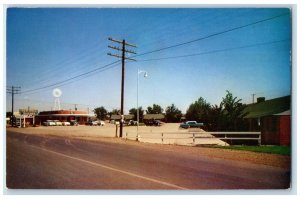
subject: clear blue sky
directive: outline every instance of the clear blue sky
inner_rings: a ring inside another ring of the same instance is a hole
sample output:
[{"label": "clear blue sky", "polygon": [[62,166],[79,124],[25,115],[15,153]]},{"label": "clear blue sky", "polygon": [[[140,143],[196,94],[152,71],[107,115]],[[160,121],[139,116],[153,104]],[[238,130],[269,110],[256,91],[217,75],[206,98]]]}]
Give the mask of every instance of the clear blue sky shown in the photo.
[{"label": "clear blue sky", "polygon": [[[193,40],[289,12],[289,10],[276,8],[268,9],[118,9],[53,9],[49,8],[33,9],[10,8],[7,12],[6,45],[7,60],[6,71],[7,86],[21,86],[23,91],[34,89],[53,84],[114,62],[117,58],[108,56],[106,52],[117,53],[107,48],[108,44],[117,45],[108,41],[108,37],[123,39],[138,46],[135,50],[140,54],[146,52]],[[290,15],[277,18],[222,34],[185,45],[137,57],[137,62],[126,62],[125,77],[125,112],[136,105],[137,67],[148,72],[149,78],[145,79],[140,75],[140,105],[144,108],[155,103],[161,105],[164,109],[173,103],[184,112],[192,102],[202,97],[212,104],[219,104],[228,89],[244,103],[252,103],[252,92],[258,97],[263,96],[269,99],[290,94],[291,80],[291,65],[290,61],[291,37]],[[53,88],[59,87],[63,92],[61,100],[64,109],[74,108],[74,104],[78,104],[79,109],[93,108],[97,106],[104,106],[109,110],[120,107],[121,63],[114,67],[95,73],[85,78],[74,79],[71,83],[38,90],[35,92],[16,95],[15,110],[29,106],[41,110],[49,110],[54,104],[52,93]],[[188,57],[172,59],[145,61],[144,60],[209,52],[240,47],[246,47],[233,50],[228,50]],[[11,111],[11,95],[6,95],[7,111]],[[257,45],[270,42],[269,44]]]}]

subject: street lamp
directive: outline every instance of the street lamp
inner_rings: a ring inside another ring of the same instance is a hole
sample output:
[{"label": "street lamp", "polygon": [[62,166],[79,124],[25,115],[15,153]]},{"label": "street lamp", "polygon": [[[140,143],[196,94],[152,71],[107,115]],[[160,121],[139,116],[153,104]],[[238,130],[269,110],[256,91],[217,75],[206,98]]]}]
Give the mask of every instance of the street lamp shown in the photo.
[{"label": "street lamp", "polygon": [[138,136],[139,120],[139,94],[138,96],[139,88],[139,76],[142,72],[144,74],[144,78],[147,78],[148,77],[148,73],[145,71],[139,70],[138,68],[137,73],[137,134],[136,139],[138,142]]}]

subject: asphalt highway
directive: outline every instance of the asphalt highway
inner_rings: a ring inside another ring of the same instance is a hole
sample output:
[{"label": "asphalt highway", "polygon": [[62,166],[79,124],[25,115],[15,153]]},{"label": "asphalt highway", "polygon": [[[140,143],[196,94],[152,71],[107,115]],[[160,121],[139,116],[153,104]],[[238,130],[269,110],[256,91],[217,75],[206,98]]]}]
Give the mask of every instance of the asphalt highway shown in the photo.
[{"label": "asphalt highway", "polygon": [[109,190],[111,189],[150,190],[158,190],[165,189],[174,190],[231,189],[286,189],[290,187],[290,174],[288,170],[280,168],[237,161],[233,161],[207,157],[203,156],[193,156],[183,153],[175,153],[172,151],[162,151],[154,147],[149,148],[123,143],[112,143],[106,142],[81,140],[61,137],[31,135],[11,132],[7,132],[6,183],[7,187],[13,189],[97,189]]}]

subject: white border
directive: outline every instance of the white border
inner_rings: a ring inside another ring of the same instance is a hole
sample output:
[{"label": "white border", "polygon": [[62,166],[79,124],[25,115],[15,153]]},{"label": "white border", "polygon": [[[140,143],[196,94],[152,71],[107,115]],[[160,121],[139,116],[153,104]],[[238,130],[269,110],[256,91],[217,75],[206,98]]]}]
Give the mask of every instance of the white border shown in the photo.
[{"label": "white border", "polygon": [[[3,95],[5,90],[5,73],[6,75],[5,64],[5,11],[5,7],[9,6],[26,7],[174,7],[251,7],[278,7],[291,6],[287,4],[294,4],[292,16],[293,16],[293,44],[292,48],[293,52],[292,83],[292,99],[293,103],[292,118],[293,125],[292,127],[293,135],[297,135],[298,129],[296,123],[299,122],[297,115],[299,111],[299,106],[297,106],[298,98],[298,92],[299,84],[297,79],[300,70],[297,70],[297,57],[299,57],[299,53],[297,51],[298,42],[296,34],[298,32],[297,21],[299,21],[299,17],[297,13],[298,0],[277,0],[273,1],[263,0],[251,0],[239,1],[235,0],[227,1],[216,0],[202,1],[189,0],[181,1],[171,1],[162,0],[124,1],[120,2],[119,0],[101,1],[86,0],[82,1],[75,0],[71,1],[61,0],[49,0],[43,1],[33,0],[29,1],[15,0],[4,0],[1,9],[0,14],[1,18],[0,19],[3,23],[0,33],[3,39],[0,44],[3,46],[2,52],[0,57],[2,61],[3,65],[1,65],[2,72],[1,77],[3,77],[0,82],[0,85],[4,90],[1,90]],[[189,197],[199,197],[188,195],[191,194],[200,194],[211,195],[205,197],[215,197],[210,194],[226,194],[221,198],[239,198],[241,197],[235,194],[253,194],[266,195],[265,191],[244,192],[234,191],[223,191],[219,192],[211,191],[205,191],[201,193],[196,193],[190,192],[182,192]],[[299,143],[299,136],[293,137],[292,144],[293,152],[292,157],[294,161],[298,154],[297,143]],[[57,194],[65,195],[66,194],[100,194],[94,191],[88,192],[84,191],[84,193],[75,190],[70,192],[58,191]],[[167,194],[180,194],[176,196],[172,196],[172,198],[177,198],[183,196],[179,192],[155,192],[153,193],[149,192],[145,194],[160,194],[163,198]],[[21,196],[27,198],[34,198],[40,196],[30,196],[26,194],[50,194],[45,191],[40,191],[29,193],[26,191],[22,191],[18,194],[25,194],[28,196]],[[109,194],[106,197],[110,198],[112,194],[128,194],[128,192],[121,192],[115,191],[107,192],[105,191],[101,194]],[[0,158],[1,164],[0,170],[4,171],[3,164],[4,162],[5,148],[3,148],[3,156]],[[0,103],[1,110],[5,111],[5,99],[3,96]],[[269,194],[275,194],[278,196],[270,196],[273,198],[282,198],[279,193],[273,192],[269,192]],[[299,158],[297,158],[297,163],[293,162],[293,174],[295,174],[295,168],[299,163]],[[291,177],[293,181],[299,178],[299,172]],[[5,138],[4,133],[1,133],[2,143],[5,143]],[[2,190],[4,186],[4,176],[2,176],[3,179],[0,184]],[[1,121],[4,121],[4,112],[0,117]],[[0,125],[0,129],[5,130],[2,122]],[[146,193],[138,191],[133,194],[144,194]],[[299,190],[299,182],[297,186],[295,191]],[[130,196],[130,198],[136,198],[141,196]],[[82,198],[82,196],[75,196],[75,198]],[[292,195],[288,197],[296,197],[296,195]],[[152,196],[142,196],[147,198]],[[94,195],[90,197],[99,197]],[[47,196],[42,197],[51,197],[51,195]],[[229,195],[234,194],[234,197]],[[10,196],[5,195],[5,198]],[[254,196],[247,196],[252,198]],[[1,172],[2,175],[5,173]],[[294,192],[294,194],[299,194]]]}]

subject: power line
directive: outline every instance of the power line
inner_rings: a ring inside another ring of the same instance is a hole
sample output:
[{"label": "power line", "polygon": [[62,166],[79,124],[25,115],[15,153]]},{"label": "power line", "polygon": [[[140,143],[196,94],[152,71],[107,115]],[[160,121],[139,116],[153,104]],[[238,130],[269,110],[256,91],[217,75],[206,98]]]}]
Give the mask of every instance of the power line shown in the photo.
[{"label": "power line", "polygon": [[[235,50],[239,49],[255,47],[255,46],[270,45],[276,43],[284,42],[286,41],[290,41],[290,39],[286,39],[282,40],[267,42],[249,45],[231,48],[222,49],[218,50],[209,51],[205,52],[182,55],[166,57],[150,59],[142,60],[138,60],[138,62],[143,62],[154,61],[171,59],[175,59],[188,57],[204,55],[209,54],[217,53],[222,52]],[[74,76],[74,77],[68,79],[57,83],[42,87],[35,89],[29,90],[22,92],[22,94],[25,93],[30,92],[30,94],[33,94],[38,92],[31,93],[34,91],[39,90],[57,85],[63,86],[74,82],[76,81],[68,82],[70,81],[78,78],[78,76]],[[81,74],[82,78],[80,79],[82,79],[86,78],[93,75],[95,74],[90,74],[89,73],[95,72],[95,70],[100,70],[96,72],[100,72],[105,70],[102,70],[103,69],[107,70],[116,66],[117,65],[106,68],[104,66],[98,69],[95,69],[91,72],[90,71],[85,74]],[[86,75],[88,74],[88,76],[83,76]],[[113,63],[117,63],[119,62],[115,62]]]},{"label": "power line", "polygon": [[107,64],[100,68],[97,68],[87,72],[81,74],[67,79],[56,83],[54,83],[50,85],[44,86],[39,88],[28,90],[23,91],[22,94],[34,91],[40,90],[42,89],[51,87],[57,85],[64,83],[77,78],[91,73],[105,68],[121,61],[118,61],[120,60],[113,62],[109,64]]},{"label": "power line", "polygon": [[139,55],[134,56],[132,57],[137,57],[152,53],[161,51],[166,50],[172,48],[178,47],[184,45],[199,41],[209,38],[226,33],[230,32],[247,27],[257,24],[267,21],[275,19],[280,17],[289,15],[289,13],[286,13],[279,15],[265,19],[254,22],[244,25],[233,28],[216,33],[212,34],[199,38],[192,40],[186,42],[180,43],[166,47],[165,47],[158,49],[154,50],[139,54]]},{"label": "power line", "polygon": [[[77,53],[75,53],[67,58],[63,59],[62,60],[52,64],[50,64],[49,69],[45,70],[38,74],[36,73],[35,73],[31,75],[36,76],[40,78],[41,78],[45,75],[48,75],[55,72],[55,71],[59,71],[61,70],[61,66],[64,65],[69,64],[81,59],[82,58],[86,58],[87,53],[89,55],[92,53],[97,52],[97,49],[94,49],[99,46],[97,42],[90,47],[83,50]],[[73,58],[76,57],[75,59]]]},{"label": "power line", "polygon": [[[88,56],[84,55],[85,56],[77,56],[72,60],[63,63],[63,62],[56,65],[52,65],[55,67],[51,67],[43,71],[42,70],[41,74],[32,75],[36,77],[33,82],[37,82],[32,84],[35,84],[40,85],[43,83],[49,83],[49,80],[60,76],[65,74],[66,73],[62,73],[62,68],[64,71],[68,71],[68,75],[74,75],[81,74],[77,72],[83,72],[83,70],[79,70],[77,66],[82,65],[86,65],[85,70],[87,70],[87,66],[89,68],[96,65],[100,66],[98,65],[100,64],[95,64],[94,61],[95,56],[100,56],[94,53],[90,53]],[[87,51],[83,53],[85,54],[90,51]],[[94,52],[95,50],[95,53],[97,49],[96,49],[92,51]],[[74,67],[77,67],[75,71]]]},{"label": "power line", "polygon": [[[104,68],[99,68],[99,70],[95,71],[93,72],[95,73],[86,74],[82,76],[77,78],[73,78],[73,79],[63,83],[62,83],[58,85],[57,83],[57,86],[61,86],[60,87],[71,84],[75,82],[79,82],[78,81],[94,75],[100,72],[102,72],[112,68],[116,67],[118,63],[116,63],[108,67]],[[25,94],[30,95],[42,92],[41,90],[36,90],[38,91],[33,92],[35,91],[29,91],[31,92]],[[45,89],[49,88],[48,86],[47,88],[43,88]],[[52,87],[51,85],[50,87]],[[23,94],[22,92],[21,94]]]},{"label": "power line", "polygon": [[[284,16],[289,15],[289,13],[285,13],[280,15],[261,20],[245,25],[230,29],[216,33],[203,37],[189,41],[182,43],[177,44],[162,48],[150,51],[137,55],[131,57],[131,58],[126,58],[132,60],[132,58],[140,56],[169,49],[184,45],[198,41],[202,40],[219,35],[229,32],[239,29],[254,25],[260,23],[274,19]],[[61,84],[77,78],[104,68],[112,65],[120,61],[118,59],[118,61],[108,64],[100,68],[95,69],[79,75],[73,77],[56,83],[38,88],[25,91],[21,92],[24,93],[25,93],[39,90]],[[120,58],[120,56],[109,54],[112,56],[114,56]],[[162,58],[165,59],[167,58]]]},{"label": "power line", "polygon": [[274,41],[255,44],[243,46],[231,48],[222,49],[218,50],[209,51],[198,53],[189,54],[183,55],[174,56],[166,57],[157,58],[141,60],[136,60],[139,62],[155,61],[160,60],[174,59],[181,58],[196,56],[210,54],[221,52],[230,51],[239,49],[248,48],[265,45],[268,45],[281,42],[290,41],[290,39],[285,39],[283,40]]}]

